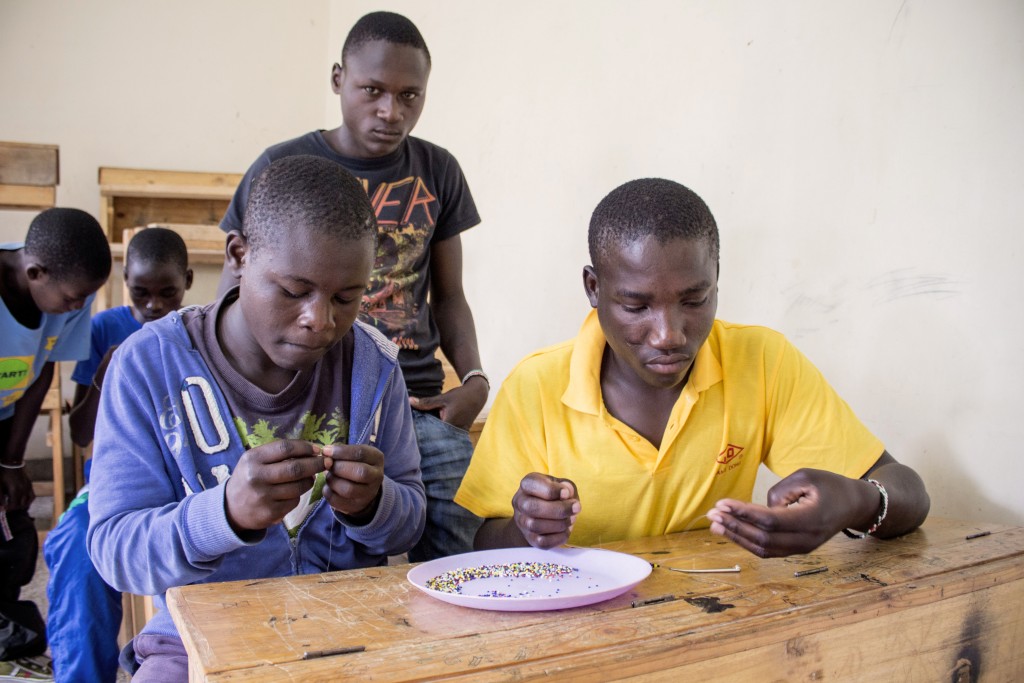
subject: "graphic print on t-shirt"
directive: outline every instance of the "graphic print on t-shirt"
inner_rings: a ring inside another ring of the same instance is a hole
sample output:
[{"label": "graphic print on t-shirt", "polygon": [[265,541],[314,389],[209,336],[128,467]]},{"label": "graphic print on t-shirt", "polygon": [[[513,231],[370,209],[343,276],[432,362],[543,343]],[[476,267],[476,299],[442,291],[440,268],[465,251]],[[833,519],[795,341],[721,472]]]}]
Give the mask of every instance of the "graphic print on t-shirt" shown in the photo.
[{"label": "graphic print on t-shirt", "polygon": [[16,402],[24,394],[24,390],[30,385],[33,378],[33,356],[11,356],[0,359],[0,390],[13,392],[2,397],[2,407],[6,407]]},{"label": "graphic print on t-shirt", "polygon": [[370,197],[378,221],[378,244],[374,267],[362,305],[362,313],[372,318],[376,325],[400,348],[415,350],[419,345],[415,338],[419,309],[415,288],[418,280],[427,271],[420,264],[424,257],[436,221],[430,209],[436,205],[436,199],[419,176],[411,176],[398,181],[381,183]]}]

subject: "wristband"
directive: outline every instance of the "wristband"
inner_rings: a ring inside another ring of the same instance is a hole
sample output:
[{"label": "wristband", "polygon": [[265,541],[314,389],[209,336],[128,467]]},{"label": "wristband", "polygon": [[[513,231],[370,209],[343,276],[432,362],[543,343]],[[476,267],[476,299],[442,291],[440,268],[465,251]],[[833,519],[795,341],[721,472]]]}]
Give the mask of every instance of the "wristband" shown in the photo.
[{"label": "wristband", "polygon": [[16,469],[23,469],[25,466],[25,462],[23,461],[18,464],[11,464],[0,462],[0,468],[15,470]]},{"label": "wristband", "polygon": [[473,369],[465,374],[459,383],[464,384],[473,377],[478,376],[482,378],[488,386],[489,391],[491,386],[490,383],[489,378],[485,372],[481,369]]},{"label": "wristband", "polygon": [[874,533],[882,523],[886,517],[888,510],[888,495],[886,490],[882,484],[873,479],[866,480],[875,486],[878,490],[881,496],[881,502],[878,517],[869,529],[864,532],[846,528],[843,529],[843,533],[851,538],[862,539]]}]

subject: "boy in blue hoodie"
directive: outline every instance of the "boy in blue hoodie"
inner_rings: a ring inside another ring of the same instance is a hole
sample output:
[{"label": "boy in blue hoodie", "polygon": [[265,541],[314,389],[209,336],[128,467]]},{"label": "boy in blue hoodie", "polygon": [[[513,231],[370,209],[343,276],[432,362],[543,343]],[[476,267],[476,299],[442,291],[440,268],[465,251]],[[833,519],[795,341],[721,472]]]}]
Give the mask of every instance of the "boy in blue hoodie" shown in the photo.
[{"label": "boy in blue hoodie", "polygon": [[169,587],[198,583],[271,577],[382,565],[391,554],[406,552],[418,539],[424,526],[425,499],[407,391],[397,361],[397,348],[374,329],[355,320],[375,257],[376,223],[372,207],[359,182],[334,162],[309,156],[292,156],[271,163],[254,181],[241,230],[228,233],[227,262],[240,283],[216,302],[201,308],[188,308],[145,326],[118,348],[104,381],[96,433],[88,540],[91,556],[102,576],[118,590],[154,595],[160,610],[121,657],[136,682],[187,680],[187,655],[163,602]]}]

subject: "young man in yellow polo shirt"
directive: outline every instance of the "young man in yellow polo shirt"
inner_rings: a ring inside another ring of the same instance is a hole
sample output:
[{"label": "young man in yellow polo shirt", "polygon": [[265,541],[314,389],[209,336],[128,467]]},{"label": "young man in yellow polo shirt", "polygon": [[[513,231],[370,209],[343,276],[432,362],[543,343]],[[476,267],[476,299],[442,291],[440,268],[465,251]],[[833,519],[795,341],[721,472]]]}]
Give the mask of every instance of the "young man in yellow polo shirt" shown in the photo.
[{"label": "young man in yellow polo shirt", "polygon": [[[704,526],[765,558],[812,551],[841,530],[853,535],[895,536],[917,528],[927,515],[930,501],[919,475],[891,457],[816,369],[782,334],[763,328],[716,321],[719,263],[719,234],[711,211],[694,192],[670,180],[644,179],[626,183],[604,198],[590,219],[589,244],[593,265],[583,268],[584,287],[593,309],[574,340],[538,351],[521,362],[503,384],[455,501],[486,520],[476,537],[476,547],[589,545],[629,538],[666,534]],[[749,503],[760,463],[784,478],[769,491],[767,506]]]}]

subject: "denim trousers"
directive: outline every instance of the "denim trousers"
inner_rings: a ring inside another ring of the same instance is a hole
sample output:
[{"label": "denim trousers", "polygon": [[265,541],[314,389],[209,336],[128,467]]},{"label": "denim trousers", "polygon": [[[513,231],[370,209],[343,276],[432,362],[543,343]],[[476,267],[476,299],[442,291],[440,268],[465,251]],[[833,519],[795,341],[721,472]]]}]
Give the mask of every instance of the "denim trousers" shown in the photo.
[{"label": "denim trousers", "polygon": [[408,553],[409,562],[426,561],[473,550],[473,539],[483,520],[452,501],[469,464],[473,448],[467,432],[441,420],[433,414],[413,409],[414,425],[421,456],[421,470],[427,498],[427,516],[425,530],[420,540]]}]

